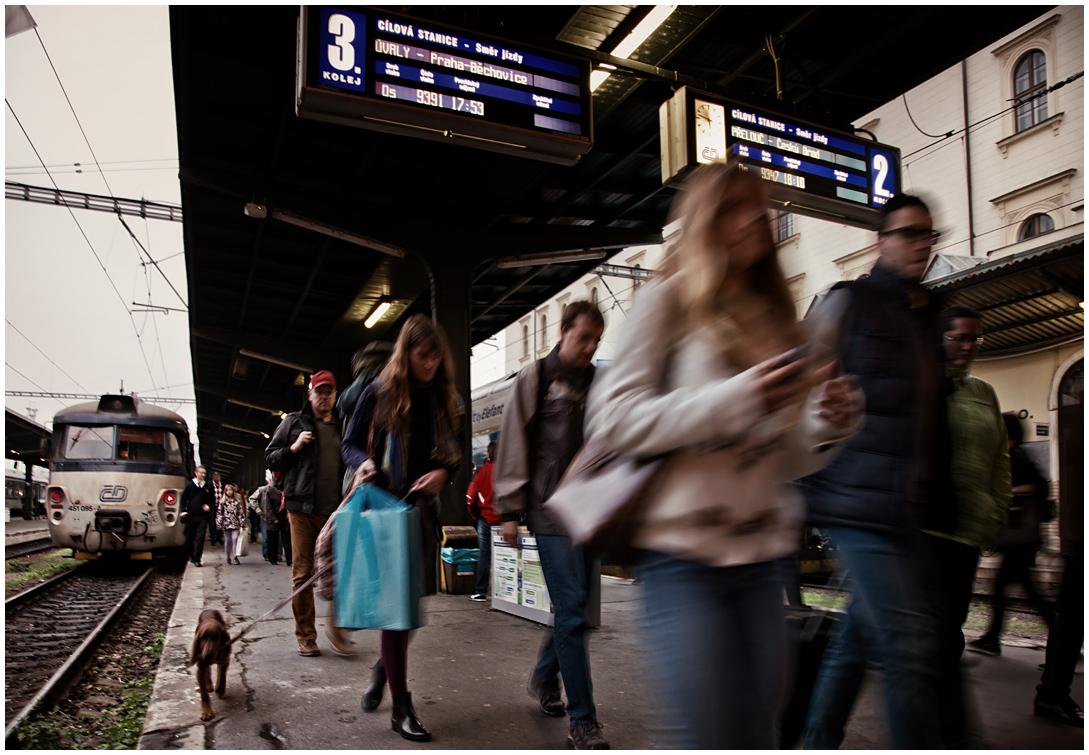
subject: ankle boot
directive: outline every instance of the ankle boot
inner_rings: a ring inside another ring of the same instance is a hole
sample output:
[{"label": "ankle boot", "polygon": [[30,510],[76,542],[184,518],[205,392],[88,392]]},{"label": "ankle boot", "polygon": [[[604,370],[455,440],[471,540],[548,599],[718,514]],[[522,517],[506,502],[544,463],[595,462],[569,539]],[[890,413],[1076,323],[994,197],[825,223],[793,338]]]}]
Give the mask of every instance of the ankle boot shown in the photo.
[{"label": "ankle boot", "polygon": [[363,694],[361,703],[364,711],[369,712],[374,710],[380,705],[387,679],[385,670],[381,659],[380,658],[373,668],[371,682]]},{"label": "ankle boot", "polygon": [[404,738],[413,741],[431,741],[431,735],[419,721],[412,704],[411,693],[407,693],[401,697],[393,696],[393,713],[391,719],[391,727]]}]

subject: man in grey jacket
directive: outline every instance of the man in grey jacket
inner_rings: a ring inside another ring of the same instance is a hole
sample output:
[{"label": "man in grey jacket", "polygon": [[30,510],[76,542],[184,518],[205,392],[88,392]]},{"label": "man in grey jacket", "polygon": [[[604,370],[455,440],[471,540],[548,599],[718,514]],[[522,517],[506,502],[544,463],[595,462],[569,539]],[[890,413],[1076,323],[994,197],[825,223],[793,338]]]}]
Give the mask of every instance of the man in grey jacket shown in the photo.
[{"label": "man in grey jacket", "polygon": [[[510,405],[504,415],[495,475],[495,508],[501,519],[504,539],[509,545],[517,545],[519,519],[534,533],[544,576],[554,609],[554,631],[544,643],[529,682],[529,692],[538,699],[542,713],[557,717],[569,713],[571,726],[569,741],[576,749],[609,749],[596,717],[585,638],[588,576],[593,573],[592,558],[572,542],[561,526],[541,504],[549,498],[583,442],[583,418],[595,368],[591,363],[604,329],[604,320],[598,308],[585,300],[568,305],[561,320],[561,341],[546,358],[522,369],[517,376]],[[566,708],[560,696],[560,676],[568,697]]]}]

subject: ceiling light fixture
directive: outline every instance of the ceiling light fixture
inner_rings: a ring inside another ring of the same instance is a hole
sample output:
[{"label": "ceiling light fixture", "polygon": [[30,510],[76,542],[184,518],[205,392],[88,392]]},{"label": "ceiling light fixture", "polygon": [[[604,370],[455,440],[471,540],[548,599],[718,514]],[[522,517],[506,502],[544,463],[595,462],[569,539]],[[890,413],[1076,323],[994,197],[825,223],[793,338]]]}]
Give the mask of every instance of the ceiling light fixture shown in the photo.
[{"label": "ceiling light fixture", "polygon": [[[628,58],[679,6],[675,5],[658,5],[653,8],[622,42],[610,53],[616,58]],[[610,75],[609,71],[596,70],[591,73],[590,90],[594,92]]]},{"label": "ceiling light fixture", "polygon": [[280,416],[284,414],[281,410],[273,409],[263,406],[231,398],[227,398],[227,402],[231,404],[238,405],[262,411],[268,412],[268,413]]},{"label": "ceiling light fixture", "polygon": [[365,327],[369,329],[372,328],[391,307],[391,302],[383,298],[379,300],[379,302],[375,308],[365,321],[364,323]]},{"label": "ceiling light fixture", "polygon": [[270,437],[266,433],[242,427],[224,423],[220,423],[221,427],[235,430],[256,435],[260,435],[266,438]]},{"label": "ceiling light fixture", "polygon": [[496,261],[496,268],[505,269],[564,263],[587,261],[602,259],[606,256],[606,251],[602,249],[571,252],[565,252],[534,255],[527,255],[503,258]]},{"label": "ceiling light fixture", "polygon": [[331,237],[378,251],[395,257],[403,258],[407,255],[404,248],[370,237],[297,215],[293,213],[277,209],[271,209],[265,205],[251,202],[244,205],[244,212],[247,216],[262,219],[268,217]]},{"label": "ceiling light fixture", "polygon": [[239,354],[300,371],[309,374],[314,372],[312,367],[288,361],[264,354],[244,349],[239,349]]}]

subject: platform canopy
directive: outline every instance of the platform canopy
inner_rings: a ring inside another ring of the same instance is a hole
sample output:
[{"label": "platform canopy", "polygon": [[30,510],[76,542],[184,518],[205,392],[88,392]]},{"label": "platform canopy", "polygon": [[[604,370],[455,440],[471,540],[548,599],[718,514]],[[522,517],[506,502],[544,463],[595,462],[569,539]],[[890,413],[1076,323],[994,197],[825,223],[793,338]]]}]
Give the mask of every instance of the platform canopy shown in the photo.
[{"label": "platform canopy", "polygon": [[[514,321],[594,268],[599,260],[586,259],[543,266],[511,266],[510,258],[527,255],[608,254],[630,245],[658,242],[675,190],[661,185],[658,107],[684,84],[831,128],[850,130],[853,121],[1046,12],[1046,6],[678,6],[641,46],[621,60],[610,55],[654,6],[398,5],[397,13],[496,39],[616,66],[592,96],[593,147],[574,166],[565,166],[462,146],[301,118],[295,112],[297,6],[171,6],[171,35],[200,458],[225,473],[238,470],[247,485],[259,482],[263,466],[258,454],[282,412],[299,408],[307,374],[328,367],[347,383],[351,353],[371,340],[391,338],[407,315],[435,312],[456,346],[461,391],[468,395],[468,349]],[[392,305],[374,328],[364,328],[363,321],[385,301]],[[380,242],[386,252],[351,241],[353,235]],[[265,210],[246,215],[247,202]],[[313,228],[345,230],[339,237]]]}]

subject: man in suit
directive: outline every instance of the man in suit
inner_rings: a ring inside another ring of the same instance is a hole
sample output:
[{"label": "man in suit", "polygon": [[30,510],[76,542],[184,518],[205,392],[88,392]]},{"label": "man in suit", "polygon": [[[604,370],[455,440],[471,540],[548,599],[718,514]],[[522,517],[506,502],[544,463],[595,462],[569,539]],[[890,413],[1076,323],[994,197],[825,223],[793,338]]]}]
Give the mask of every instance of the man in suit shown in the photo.
[{"label": "man in suit", "polygon": [[186,553],[191,563],[200,568],[208,522],[215,499],[215,492],[211,482],[206,480],[206,468],[198,465],[195,478],[187,483],[181,497],[181,517],[184,523]]}]

